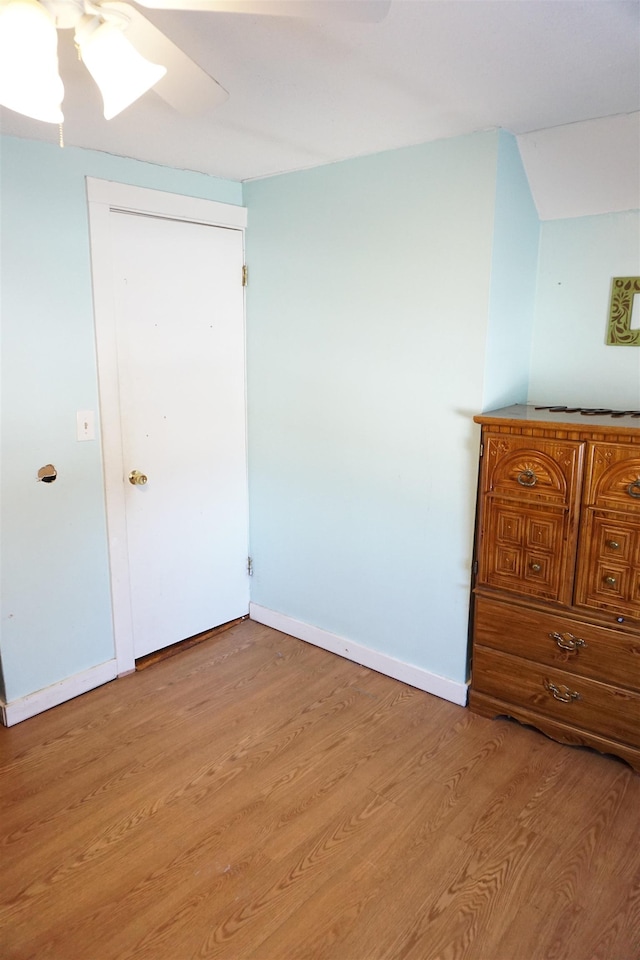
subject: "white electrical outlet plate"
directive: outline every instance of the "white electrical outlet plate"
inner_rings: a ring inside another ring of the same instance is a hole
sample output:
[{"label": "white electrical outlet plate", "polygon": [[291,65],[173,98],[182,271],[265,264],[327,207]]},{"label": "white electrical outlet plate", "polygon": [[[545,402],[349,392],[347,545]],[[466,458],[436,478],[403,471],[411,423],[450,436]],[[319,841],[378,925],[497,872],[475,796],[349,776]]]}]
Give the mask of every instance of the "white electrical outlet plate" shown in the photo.
[{"label": "white electrical outlet plate", "polygon": [[77,411],[77,440],[82,441],[95,440],[95,422],[94,411],[86,411]]}]

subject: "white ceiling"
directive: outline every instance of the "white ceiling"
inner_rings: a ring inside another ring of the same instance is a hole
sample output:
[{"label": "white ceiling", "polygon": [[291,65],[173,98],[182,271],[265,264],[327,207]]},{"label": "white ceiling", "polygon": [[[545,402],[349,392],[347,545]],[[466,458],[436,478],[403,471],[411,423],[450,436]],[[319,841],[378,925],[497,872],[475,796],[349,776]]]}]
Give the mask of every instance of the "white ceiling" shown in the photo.
[{"label": "white ceiling", "polygon": [[[518,139],[519,148],[540,219],[562,219],[640,209],[640,112],[579,122],[520,135]],[[640,254],[640,236],[637,249]]]},{"label": "white ceiling", "polygon": [[[99,94],[83,65],[76,61],[71,31],[60,31],[60,60],[65,89],[65,143],[238,180],[256,178],[392,148],[499,127],[518,134],[640,110],[640,0],[393,0],[388,16],[380,23],[340,23],[222,13],[143,12],[230,93],[229,100],[208,115],[194,118],[178,114],[152,91],[112,121],[103,120]],[[57,126],[32,121],[2,108],[0,126],[3,133],[58,142]]]}]

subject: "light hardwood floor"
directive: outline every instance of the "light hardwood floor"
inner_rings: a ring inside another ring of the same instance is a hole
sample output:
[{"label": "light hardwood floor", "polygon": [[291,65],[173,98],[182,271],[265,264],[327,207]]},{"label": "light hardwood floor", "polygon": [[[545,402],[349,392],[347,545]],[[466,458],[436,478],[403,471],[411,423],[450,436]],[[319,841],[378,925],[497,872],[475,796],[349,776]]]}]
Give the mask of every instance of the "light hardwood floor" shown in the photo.
[{"label": "light hardwood floor", "polygon": [[638,960],[640,956],[640,779],[620,761],[554,743],[539,734],[507,720],[489,720],[248,620],[213,639],[10,729],[0,729],[1,787],[0,956],[5,960],[184,960],[208,958],[231,960],[458,960]]}]

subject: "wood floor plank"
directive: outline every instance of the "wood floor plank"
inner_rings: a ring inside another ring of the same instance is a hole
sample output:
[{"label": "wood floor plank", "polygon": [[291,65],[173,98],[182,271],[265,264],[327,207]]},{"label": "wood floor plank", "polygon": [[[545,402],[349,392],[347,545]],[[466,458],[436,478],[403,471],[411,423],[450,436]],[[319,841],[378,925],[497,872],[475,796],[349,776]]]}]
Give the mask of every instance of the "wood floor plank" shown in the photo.
[{"label": "wood floor plank", "polygon": [[[83,764],[61,765],[57,757],[49,759],[56,764],[54,780],[48,779],[45,784],[47,817],[52,817],[58,793],[62,803],[69,803],[67,779],[79,765],[78,781],[85,784],[90,768],[94,775],[88,784],[89,791],[95,789],[96,779],[107,790],[109,786],[107,771],[123,769],[128,776],[155,775],[164,769],[171,780],[177,779],[175,764],[183,760],[189,764],[189,755],[199,759],[202,777],[231,757],[235,760],[248,749],[252,741],[261,744],[257,749],[262,750],[265,739],[273,750],[274,728],[268,728],[269,721],[249,727],[246,723],[246,709],[241,698],[234,698],[233,707],[225,707],[218,698],[212,697],[211,707],[192,724],[187,725],[183,732],[184,739],[176,734],[176,724],[172,728],[172,738],[168,741],[161,738],[162,729],[153,724],[153,737],[148,729],[140,734],[141,743],[136,745],[136,750],[122,751],[123,746],[132,747],[132,740],[120,736],[117,746],[114,738],[107,748],[99,741],[100,752],[90,758],[83,756]],[[42,784],[29,795],[22,776],[22,787],[17,787],[21,805],[8,808],[7,817],[14,815],[23,824],[29,820],[30,804],[37,810],[42,811]],[[305,716],[311,718],[316,707],[313,702],[314,684],[313,679],[305,688],[289,692],[288,697],[294,711],[304,709]],[[280,697],[289,683],[285,676],[279,676],[277,682],[270,684],[270,698],[262,698],[265,718],[272,715],[266,711],[273,709],[271,701]],[[354,680],[346,678],[329,691],[333,694]],[[219,711],[224,711],[225,725],[221,731],[218,721]],[[316,681],[326,697],[328,691],[322,679]],[[10,835],[11,821],[5,818],[5,827]],[[282,726],[282,718],[278,716],[277,724]],[[125,678],[124,683],[138,678]],[[189,744],[189,750],[185,751],[185,743]],[[76,797],[72,803],[79,804]]]},{"label": "wood floor plank", "polygon": [[[297,843],[297,834],[304,831],[306,820],[328,816],[334,806],[341,807],[345,802],[341,787],[347,795],[354,790],[356,776],[364,779],[364,766],[332,750],[331,765],[318,762],[323,752],[320,743],[309,756],[290,756],[288,766],[282,763],[283,758],[273,759],[265,777],[256,776],[256,771],[245,770],[250,786],[239,780],[233,784],[227,783],[223,805],[216,803],[216,821],[220,818],[226,806],[234,821],[229,825],[223,821],[218,823],[207,816],[207,831],[210,836],[212,830],[224,832],[225,851],[234,851],[226,855],[232,860],[246,855],[244,847],[259,847],[273,859],[273,845],[281,846],[274,855],[281,856]],[[257,807],[262,807],[261,818],[256,821],[259,827],[257,834],[252,834],[243,820],[255,819]],[[229,805],[226,800],[237,786],[238,794]],[[198,823],[194,822],[189,825],[196,831]],[[280,841],[281,834],[285,834],[287,839]],[[252,800],[244,799],[251,792]],[[367,749],[372,753],[371,742]]]},{"label": "wood floor plank", "polygon": [[[374,836],[391,829],[398,812],[393,805],[374,794],[361,797],[300,842],[291,853],[272,863],[263,873],[259,883],[250,884],[242,897],[231,910],[216,911],[216,903],[210,902],[212,911],[207,924],[191,915],[180,933],[180,945],[185,946],[190,956],[215,956],[223,949],[230,956],[245,957],[256,942],[274,929],[287,925],[300,900],[309,900],[321,886],[328,873],[345,858],[352,856]],[[158,941],[143,941],[136,945],[131,957],[151,958],[157,956]],[[176,940],[172,940],[171,950],[177,950]],[[172,922],[172,938],[177,927]]]},{"label": "wood floor plank", "polygon": [[640,956],[640,778],[619,761],[559,745],[529,729],[504,721],[492,721],[248,620],[214,638],[12,728],[0,730],[0,852],[3,882],[0,894],[0,954],[4,960],[308,960],[551,960],[638,960]]},{"label": "wood floor plank", "polygon": [[[478,799],[473,783],[451,782],[425,787],[422,802],[416,798],[408,821],[394,836],[378,866],[385,874],[386,901],[361,919],[367,940],[362,945],[362,930],[354,931],[353,942],[343,945],[355,951],[360,944],[366,949],[362,956],[381,957],[403,956],[438,957],[447,955],[447,949],[454,949],[453,956],[464,956],[466,922],[471,924],[470,934],[474,934],[474,925],[488,922],[486,915],[493,902],[490,898],[485,905],[482,897],[483,877],[477,865],[495,854],[496,837],[504,838],[504,822],[490,843],[477,848],[459,838],[469,833],[484,803]],[[533,833],[526,836],[529,852],[538,841]],[[388,897],[389,890],[402,890],[403,897]],[[511,856],[518,845],[512,841],[506,847]],[[492,953],[479,952],[468,956],[493,957]],[[477,901],[471,901],[469,891],[473,891]],[[460,949],[455,948],[458,939],[463,940]]]},{"label": "wood floor plank", "polygon": [[[112,806],[112,818],[101,832],[77,835],[78,823],[68,839],[74,854],[61,865],[56,863],[45,879],[47,886],[64,882],[74,897],[86,897],[84,889],[74,891],[74,882],[80,882],[78,867],[83,866],[83,877],[91,882],[94,872],[104,873],[119,885],[123,880],[114,871],[108,872],[111,863],[123,857],[120,848],[125,845],[134,856],[149,843],[158,830],[162,831],[167,849],[171,849],[169,842],[181,843],[184,830],[195,830],[204,808],[215,801],[215,818],[208,818],[208,830],[219,844],[221,835],[228,839],[228,821],[245,831],[244,821],[256,812],[256,803],[245,804],[243,787],[240,796],[233,796],[233,786],[244,776],[252,776],[252,789],[259,791],[260,784],[256,765],[274,757],[283,743],[287,745],[296,738],[291,732],[279,741],[272,738],[267,751],[261,744],[256,748],[255,755],[239,750],[229,769],[219,758],[199,768],[184,771],[185,762],[178,763],[175,759],[161,772],[155,771],[151,796],[141,796],[138,790],[133,797],[128,790],[119,799],[118,806]],[[20,898],[14,902],[14,909],[33,909],[39,900],[42,920],[47,916],[40,886],[23,891]],[[42,859],[47,857],[50,848],[41,846],[35,856]],[[102,892],[109,893],[108,884],[102,883]],[[325,710],[317,719],[327,722]],[[251,837],[248,841],[255,846],[259,839]],[[55,853],[56,841],[54,837],[50,844]],[[321,737],[326,738],[330,734],[324,729]],[[180,825],[175,837],[175,823]],[[89,817],[89,830],[93,821]]]},{"label": "wood floor plank", "polygon": [[[241,839],[243,843],[260,847],[273,862],[280,863],[289,856],[300,857],[299,849],[318,828],[318,823],[332,823],[335,816],[344,816],[343,810],[356,802],[359,796],[366,795],[368,778],[372,774],[366,769],[369,762],[380,762],[380,748],[392,751],[398,732],[386,733],[381,742],[371,718],[374,713],[379,717],[384,717],[387,711],[383,703],[370,703],[363,701],[369,712],[361,722],[369,727],[365,751],[356,756],[348,741],[357,734],[358,724],[353,722],[342,739],[330,733],[325,738],[330,749],[316,749],[304,776],[299,783],[297,776],[287,773],[278,786],[284,789],[280,798],[273,792],[268,799],[277,803],[277,819],[267,819],[260,835],[256,837],[247,837],[245,832]],[[247,855],[243,848],[231,848],[234,837],[226,834],[225,847],[230,863],[229,869],[233,869],[237,859]],[[418,699],[415,692],[401,687],[399,692],[385,698],[390,704]],[[410,725],[408,717],[402,728],[409,732]],[[389,724],[385,723],[380,730],[387,730]],[[392,761],[388,755],[386,763]]]},{"label": "wood floor plank", "polygon": [[493,951],[493,932],[497,923],[501,922],[505,912],[510,913],[517,908],[520,901],[514,893],[530,859],[544,845],[538,836],[521,829],[512,829],[501,836],[493,845],[490,851],[484,850],[480,856],[474,851],[445,889],[429,894],[419,907],[415,919],[408,930],[399,931],[381,956],[414,960],[427,956],[456,958],[467,956],[472,943],[479,956],[491,956]]},{"label": "wood floor plank", "polygon": [[626,884],[627,894],[622,900],[615,896],[607,898],[608,906],[605,912],[601,910],[589,914],[588,926],[585,935],[590,936],[592,945],[589,960],[609,960],[613,957],[628,958],[640,957],[640,870]]}]

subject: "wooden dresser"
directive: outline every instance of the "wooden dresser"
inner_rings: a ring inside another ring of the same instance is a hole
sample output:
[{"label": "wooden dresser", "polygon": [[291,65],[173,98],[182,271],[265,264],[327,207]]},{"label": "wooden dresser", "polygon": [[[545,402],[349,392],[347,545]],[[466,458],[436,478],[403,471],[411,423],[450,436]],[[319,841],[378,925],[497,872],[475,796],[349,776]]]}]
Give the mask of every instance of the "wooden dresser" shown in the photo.
[{"label": "wooden dresser", "polygon": [[563,743],[584,745],[621,757],[640,772],[640,417],[516,405],[476,417],[482,432],[472,618],[473,628],[472,673],[469,707],[487,717],[507,715],[534,726]]}]

